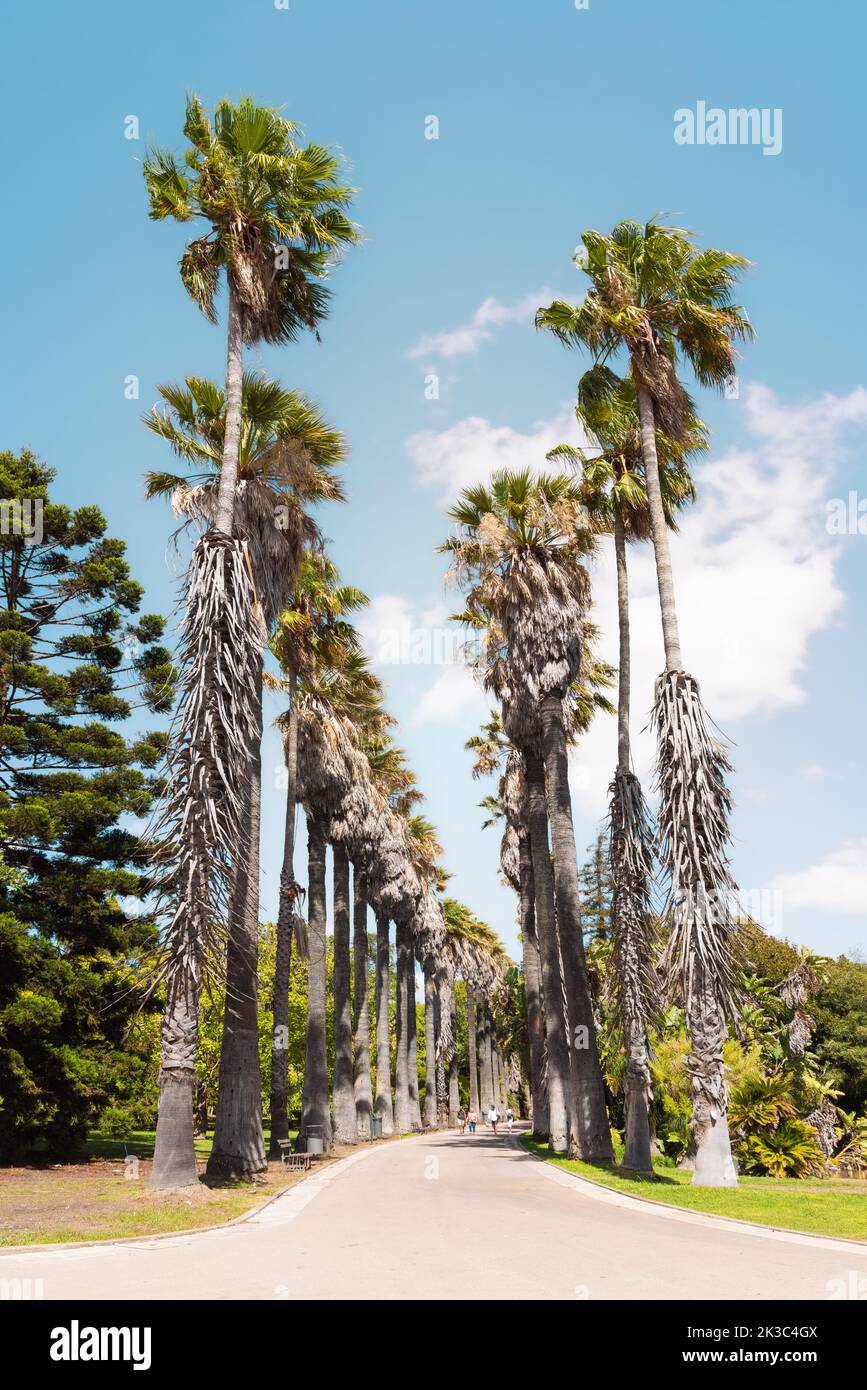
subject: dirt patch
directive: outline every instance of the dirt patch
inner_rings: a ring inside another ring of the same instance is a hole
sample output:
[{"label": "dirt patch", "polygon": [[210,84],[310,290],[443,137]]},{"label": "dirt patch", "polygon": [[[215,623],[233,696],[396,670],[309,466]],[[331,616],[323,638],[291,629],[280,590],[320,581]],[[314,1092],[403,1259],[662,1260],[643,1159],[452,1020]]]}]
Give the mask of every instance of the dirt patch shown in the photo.
[{"label": "dirt patch", "polygon": [[[219,1223],[241,1214],[271,1195],[297,1182],[302,1175],[287,1174],[280,1164],[273,1164],[251,1183],[211,1185],[202,1179],[196,1188],[154,1193],[149,1190],[150,1160],[134,1162],[99,1161],[38,1169],[24,1168],[5,1169],[0,1176],[0,1245],[112,1238],[187,1229]],[[203,1176],[205,1164],[197,1166]]]},{"label": "dirt patch", "polygon": [[[187,1230],[218,1224],[243,1214],[271,1196],[304,1179],[305,1173],[289,1174],[280,1162],[270,1162],[267,1169],[249,1182],[217,1182],[205,1178],[205,1159],[197,1164],[201,1181],[196,1188],[154,1193],[149,1190],[151,1160],[133,1157],[122,1159],[93,1159],[80,1163],[0,1168],[0,1246],[116,1238]],[[336,1146],[326,1157],[313,1163],[321,1168],[371,1145]]]}]

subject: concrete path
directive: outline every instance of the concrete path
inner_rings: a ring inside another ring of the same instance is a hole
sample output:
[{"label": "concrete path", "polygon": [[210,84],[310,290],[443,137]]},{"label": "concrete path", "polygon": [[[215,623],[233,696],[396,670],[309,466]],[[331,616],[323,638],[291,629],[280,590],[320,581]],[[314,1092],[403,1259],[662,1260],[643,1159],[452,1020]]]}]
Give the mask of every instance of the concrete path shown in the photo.
[{"label": "concrete path", "polygon": [[504,1136],[435,1134],[362,1151],[302,1182],[245,1223],[211,1232],[120,1244],[0,1254],[0,1279],[42,1279],[45,1298],[198,1299],[557,1299],[827,1299],[837,1280],[867,1279],[867,1245],[771,1235],[701,1217],[685,1218],[602,1193],[530,1157]]}]

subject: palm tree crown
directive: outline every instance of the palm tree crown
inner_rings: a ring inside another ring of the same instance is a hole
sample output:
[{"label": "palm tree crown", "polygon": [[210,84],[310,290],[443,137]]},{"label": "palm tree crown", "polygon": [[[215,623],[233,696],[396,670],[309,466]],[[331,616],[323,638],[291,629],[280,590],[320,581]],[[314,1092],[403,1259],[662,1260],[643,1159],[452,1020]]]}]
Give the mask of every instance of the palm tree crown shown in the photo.
[{"label": "palm tree crown", "polygon": [[144,166],[152,219],[190,222],[201,217],[211,229],[189,243],[179,264],[182,281],[189,294],[209,320],[216,323],[215,299],[222,269],[242,309],[244,341],[289,342],[304,328],[314,331],[327,311],[328,292],[320,281],[335,254],[358,239],[358,231],[344,213],[354,191],[342,183],[340,160],[323,146],[297,144],[298,125],[273,108],[259,106],[246,96],[236,105],[224,100],[217,104],[211,121],[197,95],[188,97],[183,132],[189,143],[181,165],[171,152],[151,148]]}]

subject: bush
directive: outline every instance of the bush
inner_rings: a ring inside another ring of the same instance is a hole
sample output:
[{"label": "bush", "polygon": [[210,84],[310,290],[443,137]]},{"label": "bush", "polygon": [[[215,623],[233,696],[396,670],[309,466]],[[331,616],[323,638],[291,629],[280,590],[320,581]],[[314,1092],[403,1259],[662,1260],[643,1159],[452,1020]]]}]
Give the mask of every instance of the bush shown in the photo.
[{"label": "bush", "polygon": [[98,1123],[97,1131],[105,1137],[117,1139],[126,1139],[130,1138],[135,1127],[133,1118],[128,1111],[115,1106],[110,1106],[103,1111]]}]

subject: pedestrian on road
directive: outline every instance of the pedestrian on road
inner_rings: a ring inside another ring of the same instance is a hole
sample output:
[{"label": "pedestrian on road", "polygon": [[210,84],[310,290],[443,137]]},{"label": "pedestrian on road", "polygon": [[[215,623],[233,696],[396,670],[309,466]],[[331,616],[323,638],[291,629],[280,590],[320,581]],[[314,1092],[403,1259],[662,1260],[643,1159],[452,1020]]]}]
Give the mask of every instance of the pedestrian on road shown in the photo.
[{"label": "pedestrian on road", "polygon": [[512,1109],[508,1106],[506,1113],[506,1119],[508,1132],[511,1133],[513,1128],[514,1116]]},{"label": "pedestrian on road", "polygon": [[457,1118],[460,1134],[464,1133],[467,1121],[467,1115],[462,1104],[457,1113]]},{"label": "pedestrian on road", "polygon": [[492,1104],[488,1112],[488,1121],[495,1135],[497,1134],[497,1128],[500,1118],[500,1113],[495,1104]]},{"label": "pedestrian on road", "polygon": [[478,1116],[476,1110],[471,1107],[467,1115],[467,1120],[469,1133],[474,1134],[476,1131]]}]

